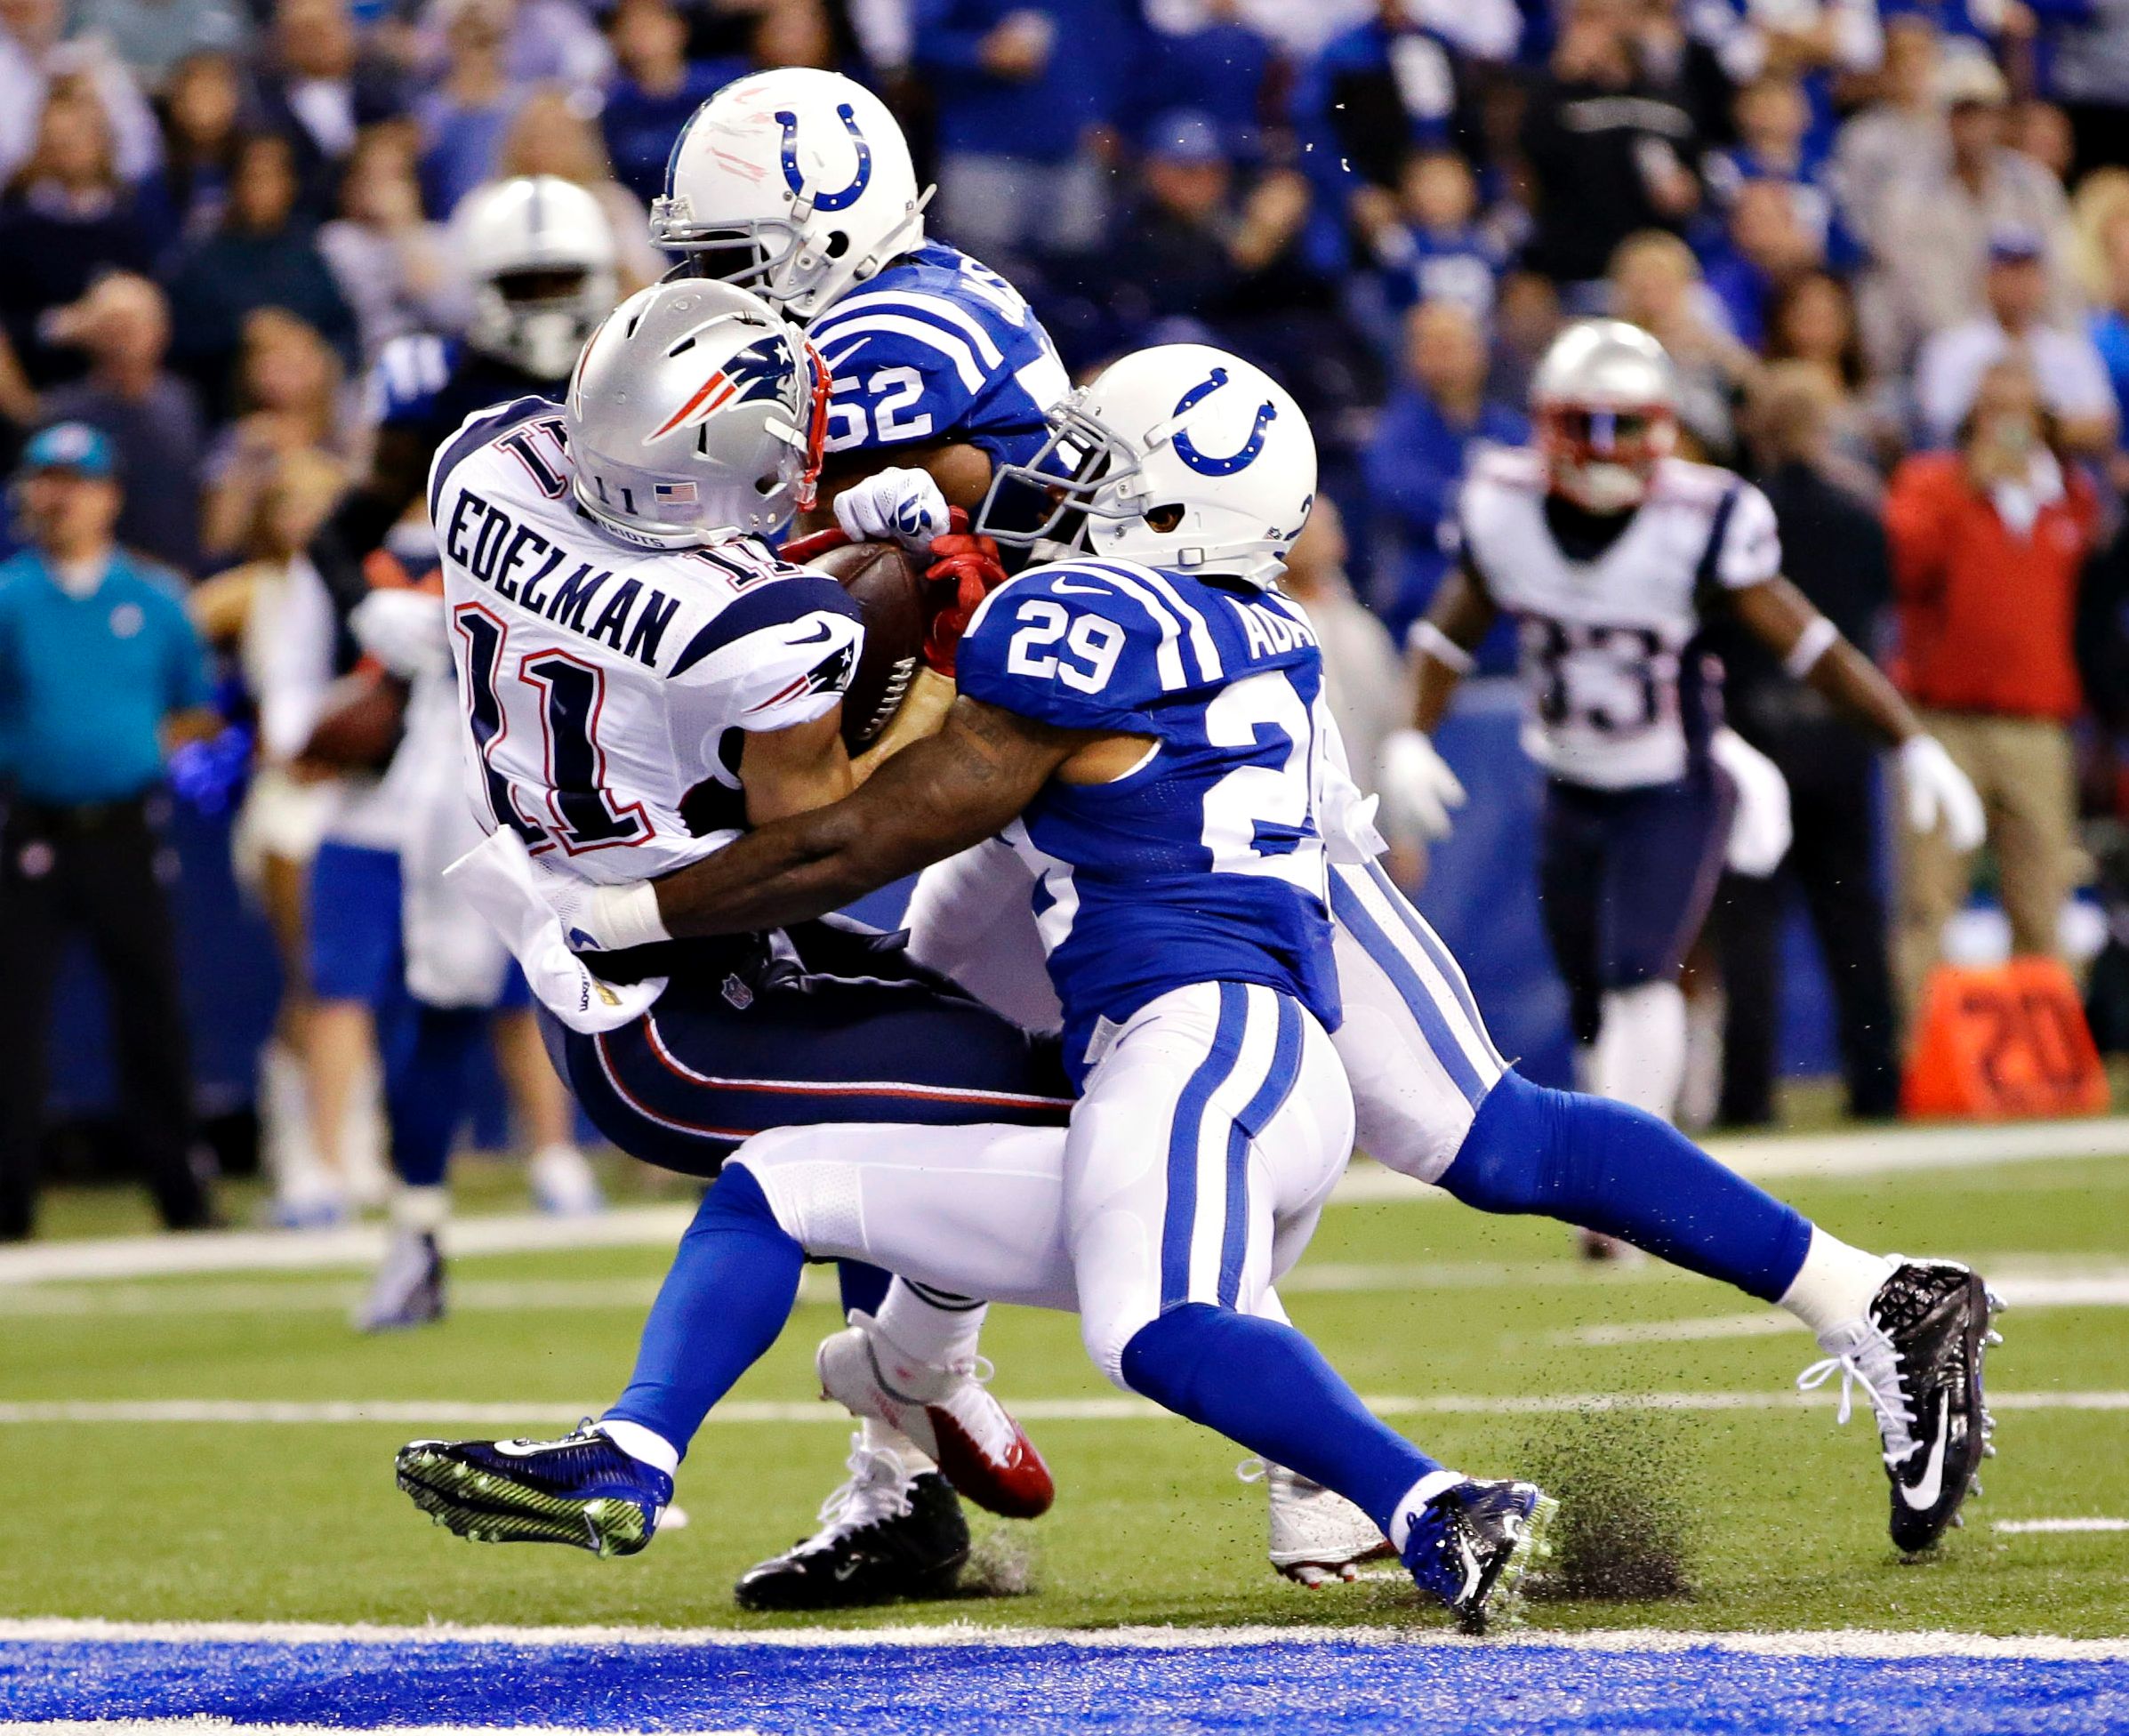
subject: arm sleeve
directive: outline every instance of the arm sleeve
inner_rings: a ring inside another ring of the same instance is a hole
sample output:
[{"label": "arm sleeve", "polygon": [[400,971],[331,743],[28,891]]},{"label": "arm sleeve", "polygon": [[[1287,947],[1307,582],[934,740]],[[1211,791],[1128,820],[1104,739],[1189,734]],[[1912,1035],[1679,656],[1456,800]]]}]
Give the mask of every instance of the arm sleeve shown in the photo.
[{"label": "arm sleeve", "polygon": [[1781,551],[1774,510],[1763,493],[1753,485],[1740,483],[1716,557],[1715,575],[1724,589],[1741,589],[1764,583],[1780,575]]},{"label": "arm sleeve", "polygon": [[[1109,733],[1155,734],[1150,706],[1162,690],[1185,685],[1181,647],[1164,637],[1145,605],[1099,577],[1075,571],[1030,573],[992,593],[975,616],[956,653],[957,680],[961,694],[1020,716],[1064,728]],[[1174,667],[1164,676],[1164,658]]]}]

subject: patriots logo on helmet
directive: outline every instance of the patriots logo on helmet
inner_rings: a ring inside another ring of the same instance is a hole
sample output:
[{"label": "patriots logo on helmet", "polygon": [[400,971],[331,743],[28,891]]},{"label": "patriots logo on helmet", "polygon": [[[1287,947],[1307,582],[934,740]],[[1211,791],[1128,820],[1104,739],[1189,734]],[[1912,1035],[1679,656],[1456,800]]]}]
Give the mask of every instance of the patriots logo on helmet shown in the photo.
[{"label": "patriots logo on helmet", "polygon": [[646,447],[676,430],[702,423],[715,414],[736,405],[757,400],[786,401],[796,362],[790,347],[780,334],[768,336],[733,354],[679,406],[669,418],[642,439]]}]

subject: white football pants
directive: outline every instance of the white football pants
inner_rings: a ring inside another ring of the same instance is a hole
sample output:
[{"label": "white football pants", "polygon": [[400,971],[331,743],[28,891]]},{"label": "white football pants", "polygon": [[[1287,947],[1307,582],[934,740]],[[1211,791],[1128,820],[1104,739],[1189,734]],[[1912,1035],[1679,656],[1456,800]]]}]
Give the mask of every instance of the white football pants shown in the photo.
[{"label": "white football pants", "polygon": [[1270,1287],[1300,1256],[1352,1148],[1353,1102],[1337,1052],[1318,1022],[1291,998],[1258,985],[1206,984],[1173,991],[1153,1001],[1123,1025],[1091,1072],[1068,1129],[847,1126],[785,1129],[755,1136],[729,1161],[752,1172],[782,1226],[814,1256],[858,1258],[932,1289],[1079,1313],[1089,1354],[1118,1386],[1124,1346],[1163,1310],[1194,1301],[1282,1319]]},{"label": "white football pants", "polygon": [[[1490,1041],[1463,974],[1447,948],[1377,863],[1330,867],[1335,955],[1345,1017],[1332,1039],[1347,1073],[1355,1105],[1358,1145],[1386,1166],[1422,1182],[1435,1182],[1459,1149],[1481,1101],[1506,1066]],[[952,977],[968,992],[1031,1029],[1054,1029],[1061,1021],[1032,910],[1030,872],[1009,847],[995,838],[924,871],[905,915],[911,953],[918,961]]]}]

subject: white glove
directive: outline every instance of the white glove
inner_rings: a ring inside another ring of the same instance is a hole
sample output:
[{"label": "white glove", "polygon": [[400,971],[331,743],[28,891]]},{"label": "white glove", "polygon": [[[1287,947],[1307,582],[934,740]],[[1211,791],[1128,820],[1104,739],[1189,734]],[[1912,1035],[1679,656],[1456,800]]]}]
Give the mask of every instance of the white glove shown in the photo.
[{"label": "white glove", "polygon": [[394,675],[411,681],[428,672],[440,671],[450,661],[446,611],[442,599],[430,591],[390,587],[372,591],[350,611],[349,628],[362,649]]},{"label": "white glove", "polygon": [[1382,793],[1385,823],[1393,832],[1413,834],[1430,840],[1447,838],[1453,828],[1449,810],[1465,805],[1467,794],[1455,773],[1438,754],[1426,734],[1414,727],[1394,731],[1384,740],[1379,757],[1378,783]]},{"label": "white glove", "polygon": [[923,553],[935,537],[949,530],[948,507],[938,485],[928,472],[917,469],[888,468],[856,482],[836,497],[832,506],[839,526],[856,542],[898,541],[908,550]]},{"label": "white glove", "polygon": [[1921,734],[1903,743],[1898,753],[1909,826],[1916,832],[1928,832],[1942,825],[1948,844],[1963,854],[1980,845],[1987,832],[1984,807],[1971,782],[1935,737]]},{"label": "white glove", "polygon": [[1708,748],[1713,760],[1731,777],[1737,791],[1737,803],[1725,848],[1727,867],[1739,874],[1761,879],[1774,873],[1794,839],[1789,789],[1778,766],[1732,730],[1724,727],[1712,736]]},{"label": "white glove", "polygon": [[[571,1030],[589,1034],[616,1030],[642,1016],[666,988],[663,976],[630,985],[610,984],[594,974],[565,939],[565,928],[541,881],[564,879],[534,862],[516,832],[503,826],[444,871],[444,878],[494,928],[518,962],[536,999]],[[587,892],[600,889],[577,881]]]}]

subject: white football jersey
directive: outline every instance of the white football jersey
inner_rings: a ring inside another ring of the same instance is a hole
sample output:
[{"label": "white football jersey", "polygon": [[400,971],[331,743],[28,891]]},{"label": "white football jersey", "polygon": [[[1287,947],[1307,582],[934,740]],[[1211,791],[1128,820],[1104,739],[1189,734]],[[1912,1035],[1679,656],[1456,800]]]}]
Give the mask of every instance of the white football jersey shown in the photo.
[{"label": "white football jersey", "polygon": [[612,884],[663,875],[722,846],[745,824],[737,768],[744,734],[783,730],[820,718],[839,703],[856,666],[864,634],[856,606],[831,577],[784,563],[751,537],[679,552],[644,551],[607,536],[576,510],[569,497],[570,464],[560,407],[544,398],[523,398],[470,418],[433,462],[428,499],[438,541],[463,715],[467,774],[483,826],[514,825],[534,854],[590,880]]},{"label": "white football jersey", "polygon": [[1781,554],[1772,509],[1762,492],[1726,470],[1673,458],[1663,459],[1632,522],[1595,560],[1578,561],[1561,550],[1546,521],[1547,467],[1539,453],[1496,448],[1479,454],[1461,494],[1459,514],[1465,560],[1491,599],[1519,619],[1519,662],[1531,707],[1522,736],[1528,751],[1555,776],[1599,788],[1632,788],[1673,781],[1686,774],[1692,741],[1702,736],[1712,676],[1689,649],[1700,629],[1702,604],[1714,588],[1743,589],[1779,575]]}]

